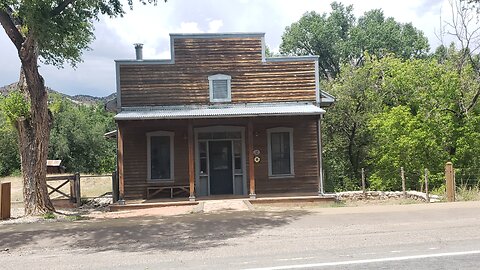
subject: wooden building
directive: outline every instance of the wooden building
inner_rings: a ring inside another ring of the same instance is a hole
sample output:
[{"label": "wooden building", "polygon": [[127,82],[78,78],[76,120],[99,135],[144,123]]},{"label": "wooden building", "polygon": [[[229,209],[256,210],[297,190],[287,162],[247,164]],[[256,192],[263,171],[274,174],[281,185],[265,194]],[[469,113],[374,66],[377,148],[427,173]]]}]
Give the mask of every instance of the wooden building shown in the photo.
[{"label": "wooden building", "polygon": [[192,201],[197,197],[230,194],[254,197],[258,194],[276,193],[323,192],[322,181],[321,139],[320,134],[322,116],[325,111],[321,107],[327,106],[334,101],[333,97],[319,89],[318,56],[266,58],[264,33],[246,33],[242,34],[171,34],[171,60],[146,60],[142,58],[141,44],[136,44],[137,60],[116,60],[117,84],[117,115],[118,165],[120,196],[126,199],[150,198],[161,191],[169,190],[171,195],[187,191]]}]

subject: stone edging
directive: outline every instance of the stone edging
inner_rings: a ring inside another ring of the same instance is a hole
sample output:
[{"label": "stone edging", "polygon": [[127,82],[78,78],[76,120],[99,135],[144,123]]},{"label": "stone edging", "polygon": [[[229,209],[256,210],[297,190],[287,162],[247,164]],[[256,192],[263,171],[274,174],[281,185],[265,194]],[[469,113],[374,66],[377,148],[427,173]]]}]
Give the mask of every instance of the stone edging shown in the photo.
[{"label": "stone edging", "polygon": [[[347,199],[350,200],[378,200],[395,199],[399,199],[403,198],[403,192],[399,191],[366,191],[366,199],[362,191],[348,191],[346,192],[341,192],[335,193],[337,200]],[[426,201],[426,194],[421,192],[415,191],[407,191],[407,197],[412,199],[422,201]],[[439,196],[429,194],[430,202],[435,202],[440,200]]]}]

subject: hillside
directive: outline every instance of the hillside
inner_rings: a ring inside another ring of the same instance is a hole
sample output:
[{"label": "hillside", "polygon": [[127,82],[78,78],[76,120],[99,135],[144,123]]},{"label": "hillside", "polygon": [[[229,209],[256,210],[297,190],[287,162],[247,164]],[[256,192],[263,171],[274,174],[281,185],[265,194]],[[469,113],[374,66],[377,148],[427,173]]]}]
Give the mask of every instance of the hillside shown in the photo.
[{"label": "hillside", "polygon": [[[116,93],[113,93],[107,96],[103,97],[96,97],[88,95],[76,95],[72,96],[59,92],[48,87],[47,86],[47,90],[49,93],[53,93],[61,95],[63,97],[73,101],[73,102],[81,104],[89,105],[97,103],[105,103],[110,100],[114,99],[116,97]],[[13,83],[2,87],[0,87],[0,95],[4,96],[15,89],[17,83]]]}]

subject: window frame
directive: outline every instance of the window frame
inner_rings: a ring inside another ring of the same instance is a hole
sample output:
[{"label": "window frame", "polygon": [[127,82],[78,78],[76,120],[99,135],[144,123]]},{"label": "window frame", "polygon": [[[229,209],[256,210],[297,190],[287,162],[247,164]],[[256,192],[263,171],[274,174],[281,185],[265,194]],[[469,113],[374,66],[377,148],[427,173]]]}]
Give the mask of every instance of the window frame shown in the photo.
[{"label": "window frame", "polygon": [[[288,178],[293,177],[295,176],[294,167],[294,157],[293,134],[293,128],[285,127],[275,127],[277,128],[273,128],[267,129],[267,136],[268,158],[268,172],[269,178]],[[272,133],[289,133],[290,159],[290,173],[284,174],[273,174],[272,169],[272,159],[271,136]]]},{"label": "window frame", "polygon": [[[210,102],[214,103],[215,102],[231,102],[231,77],[230,75],[222,74],[216,74],[214,75],[208,76],[209,84],[209,92]],[[223,99],[215,99],[213,95],[214,94],[213,83],[216,80],[226,80],[227,82],[227,97]]]},{"label": "window frame", "polygon": [[[174,180],[174,132],[168,131],[153,131],[155,132],[150,132],[146,133],[147,141],[147,181],[150,182],[173,182]],[[152,179],[151,172],[151,138],[154,137],[163,137],[161,136],[165,136],[169,137],[170,143],[170,178],[158,178]]]}]

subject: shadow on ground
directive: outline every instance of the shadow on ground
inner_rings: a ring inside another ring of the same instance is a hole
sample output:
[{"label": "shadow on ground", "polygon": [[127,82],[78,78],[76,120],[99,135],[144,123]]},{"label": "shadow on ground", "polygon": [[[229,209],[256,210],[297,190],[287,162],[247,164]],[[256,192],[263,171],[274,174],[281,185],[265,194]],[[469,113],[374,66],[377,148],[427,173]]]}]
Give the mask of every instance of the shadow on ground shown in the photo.
[{"label": "shadow on ground", "polygon": [[172,217],[152,216],[131,218],[85,221],[6,225],[0,226],[0,250],[9,249],[11,253],[16,251],[54,250],[86,250],[92,252],[115,250],[130,252],[155,251],[196,250],[226,245],[225,240],[251,235],[260,230],[278,227],[286,225],[309,213],[305,211],[267,212],[259,211],[252,212],[234,212],[203,214],[202,213]]}]

